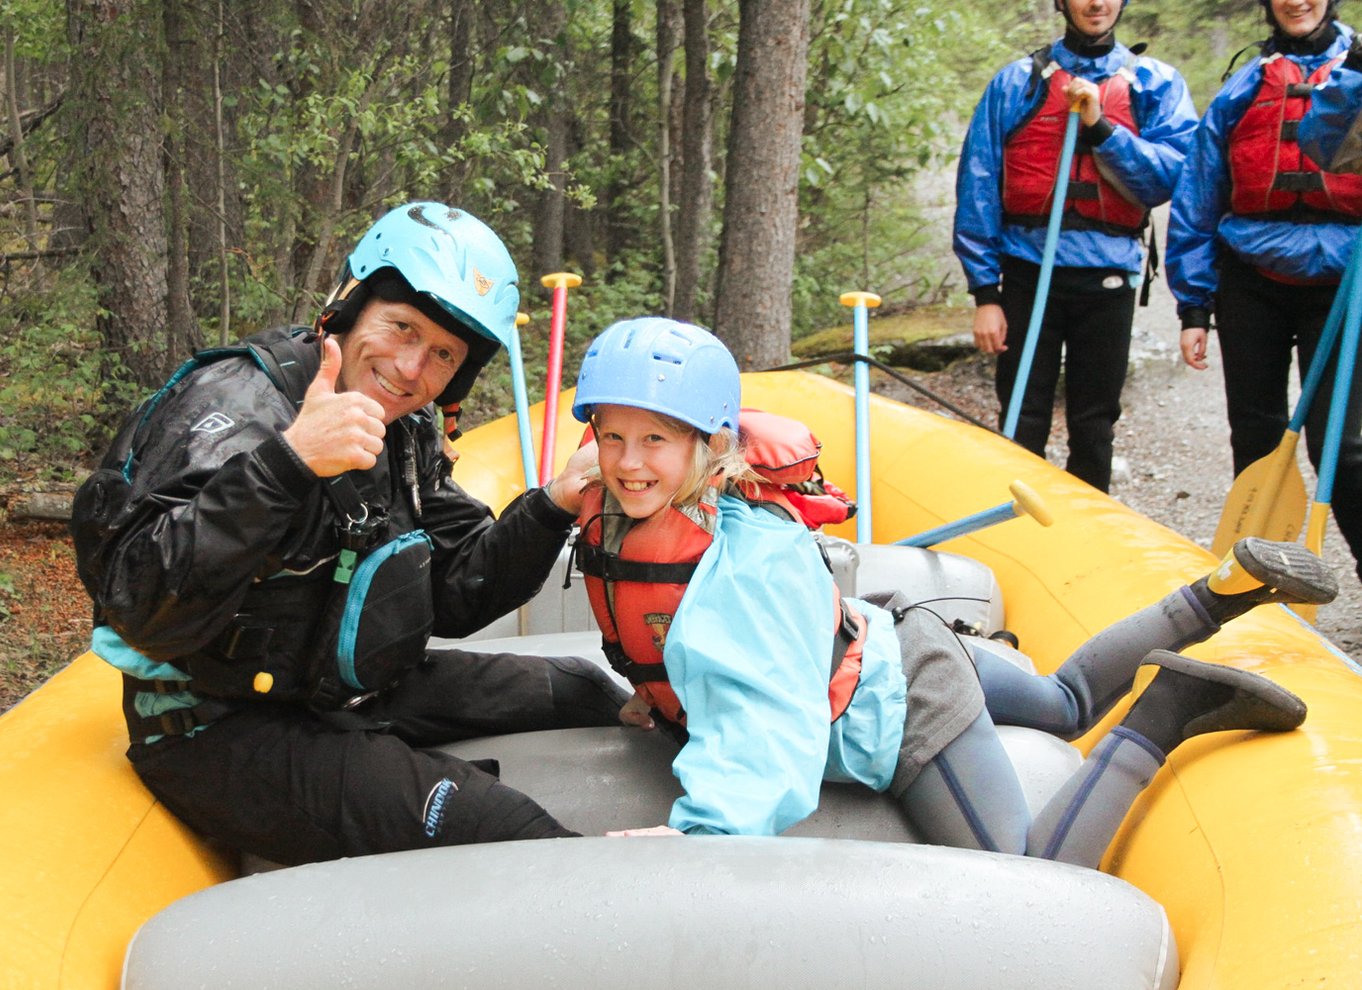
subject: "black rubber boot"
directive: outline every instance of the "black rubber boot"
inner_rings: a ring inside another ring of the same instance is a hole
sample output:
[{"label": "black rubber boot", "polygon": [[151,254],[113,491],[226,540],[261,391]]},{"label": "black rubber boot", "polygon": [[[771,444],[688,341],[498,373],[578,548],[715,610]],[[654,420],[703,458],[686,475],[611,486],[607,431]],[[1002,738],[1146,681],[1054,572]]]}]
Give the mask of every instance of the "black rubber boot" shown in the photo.
[{"label": "black rubber boot", "polygon": [[1299,544],[1268,541],[1253,536],[1237,542],[1215,571],[1190,586],[1191,593],[1216,623],[1223,624],[1256,606],[1274,602],[1321,605],[1333,601],[1338,592],[1337,579],[1321,559]]},{"label": "black rubber boot", "polygon": [[1205,733],[1234,730],[1290,731],[1304,722],[1307,710],[1302,699],[1260,675],[1227,666],[1202,662],[1163,649],[1150,652],[1143,662],[1160,668],[1120,725],[1139,733],[1167,755],[1183,740]]}]

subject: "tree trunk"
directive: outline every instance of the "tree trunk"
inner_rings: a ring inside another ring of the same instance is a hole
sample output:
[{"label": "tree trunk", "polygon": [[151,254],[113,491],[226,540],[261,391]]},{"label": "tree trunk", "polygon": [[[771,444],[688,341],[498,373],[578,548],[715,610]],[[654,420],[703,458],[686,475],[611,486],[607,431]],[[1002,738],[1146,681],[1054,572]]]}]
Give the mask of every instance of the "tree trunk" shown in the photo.
[{"label": "tree trunk", "polygon": [[12,139],[9,152],[10,161],[15,177],[16,190],[24,202],[25,216],[25,232],[29,249],[33,251],[39,250],[38,218],[37,205],[25,148],[25,135],[21,118],[20,97],[16,64],[14,28],[6,24],[4,40],[4,64],[6,105]]},{"label": "tree trunk", "polygon": [[77,166],[91,230],[90,257],[103,315],[98,325],[106,347],[139,385],[159,385],[167,371],[166,331],[168,327],[164,158],[162,154],[160,39],[146,34],[159,28],[157,6],[132,0],[68,0],[68,26],[72,48],[72,101],[83,143]]},{"label": "tree trunk", "polygon": [[620,258],[629,240],[626,170],[632,143],[632,125],[633,105],[631,87],[633,72],[634,42],[632,28],[632,8],[630,0],[613,0],[610,66],[609,137],[610,176],[604,200],[605,248],[607,260],[612,261]]},{"label": "tree trunk", "polygon": [[[467,131],[467,121],[454,114],[460,107],[471,103],[476,65],[474,49],[477,13],[473,0],[451,0],[449,18],[450,65],[447,96],[450,115],[445,131],[446,145],[453,146],[461,142]],[[469,167],[467,162],[460,162],[447,170],[442,180],[445,203],[456,206],[461,204]]]},{"label": "tree trunk", "polygon": [[672,314],[675,289],[676,267],[672,220],[671,121],[673,62],[676,45],[675,5],[673,0],[659,0],[657,7],[658,135],[659,189],[659,233],[663,255],[663,305],[665,313]]},{"label": "tree trunk", "polygon": [[798,183],[808,39],[808,0],[739,0],[740,17],[732,123],[729,143],[724,217],[716,295],[715,327],[744,369],[767,367],[788,360],[791,328],[791,294],[798,215]]},{"label": "tree trunk", "polygon": [[711,174],[712,144],[711,109],[711,90],[708,72],[709,46],[706,0],[684,0],[685,65],[686,69],[683,120],[681,193],[677,215],[676,246],[676,283],[672,312],[676,319],[693,322],[697,317],[700,276],[703,258],[707,249],[713,190]]},{"label": "tree trunk", "polygon": [[168,127],[165,152],[165,171],[167,187],[167,359],[169,364],[177,364],[203,346],[203,337],[190,301],[190,212],[187,189],[188,134],[199,124],[191,119],[191,107],[199,102],[189,96],[208,68],[198,64],[203,58],[194,39],[195,32],[187,20],[190,14],[181,0],[163,0],[163,21],[167,45],[162,77]]},{"label": "tree trunk", "polygon": [[216,191],[216,211],[215,238],[219,296],[218,303],[218,343],[225,346],[232,340],[231,317],[232,313],[231,272],[228,235],[226,161],[227,153],[224,119],[224,99],[222,83],[222,56],[225,31],[225,0],[217,0],[213,51],[212,98],[214,118],[214,187]]},{"label": "tree trunk", "polygon": [[535,219],[534,262],[537,270],[526,283],[533,286],[542,275],[560,271],[564,263],[564,228],[569,109],[564,94],[562,81],[567,72],[570,59],[566,42],[566,11],[562,0],[548,0],[540,6],[540,37],[555,45],[563,57],[563,64],[552,69],[556,73],[548,89],[549,94],[542,111],[541,120],[545,136],[546,167],[551,185],[540,193]]}]

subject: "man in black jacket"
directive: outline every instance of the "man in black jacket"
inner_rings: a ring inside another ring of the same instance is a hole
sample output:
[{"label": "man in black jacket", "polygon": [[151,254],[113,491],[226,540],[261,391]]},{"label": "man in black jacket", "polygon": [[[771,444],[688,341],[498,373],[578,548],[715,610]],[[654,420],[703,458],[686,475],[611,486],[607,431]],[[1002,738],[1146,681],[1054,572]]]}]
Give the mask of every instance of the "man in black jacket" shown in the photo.
[{"label": "man in black jacket", "polygon": [[412,203],[383,216],[359,242],[315,327],[271,330],[225,352],[205,352],[134,413],[77,499],[73,528],[82,578],[96,604],[94,651],[123,672],[131,761],[151,791],[192,828],[239,849],[288,864],[428,846],[571,835],[543,809],[481,768],[427,747],[480,734],[615,722],[628,695],[588,662],[425,649],[428,635],[466,636],[528,600],[542,585],[581,504],[582,473],[594,464],[594,450],[584,447],[549,485],[523,494],[498,517],[452,482],[432,404],[454,409],[513,328],[519,299],[514,263],[496,235],[472,215],[435,203]]}]

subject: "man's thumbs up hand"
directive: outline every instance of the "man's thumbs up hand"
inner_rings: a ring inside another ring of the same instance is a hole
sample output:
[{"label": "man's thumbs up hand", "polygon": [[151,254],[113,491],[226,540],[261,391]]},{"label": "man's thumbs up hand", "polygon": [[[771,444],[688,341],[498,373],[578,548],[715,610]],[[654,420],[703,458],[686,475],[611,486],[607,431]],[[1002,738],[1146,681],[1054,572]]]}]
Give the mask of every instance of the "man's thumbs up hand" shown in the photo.
[{"label": "man's thumbs up hand", "polygon": [[359,392],[336,391],[342,364],[340,345],[331,336],[324,336],[321,343],[323,349],[321,366],[308,389],[296,420],[282,435],[307,466],[320,477],[332,477],[354,469],[364,470],[374,466],[382,449],[386,429],[381,404]]}]

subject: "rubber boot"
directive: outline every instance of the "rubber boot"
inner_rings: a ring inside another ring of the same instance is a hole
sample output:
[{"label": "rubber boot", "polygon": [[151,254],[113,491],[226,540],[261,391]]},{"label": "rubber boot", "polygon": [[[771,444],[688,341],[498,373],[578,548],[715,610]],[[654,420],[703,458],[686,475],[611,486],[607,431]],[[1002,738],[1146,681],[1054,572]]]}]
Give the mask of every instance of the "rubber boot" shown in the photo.
[{"label": "rubber boot", "polygon": [[1338,586],[1335,576],[1320,558],[1300,544],[1268,541],[1255,537],[1249,537],[1237,542],[1214,571],[1190,586],[1192,594],[1216,624],[1223,624],[1256,606],[1273,602],[1311,604],[1328,604],[1337,596]]},{"label": "rubber boot", "polygon": [[1035,728],[1072,740],[1088,731],[1119,699],[1128,693],[1139,665],[1153,649],[1182,649],[1213,634],[1219,629],[1185,585],[1097,634],[1075,651],[1054,674],[1041,678],[1022,671],[1007,662],[983,656],[974,657],[989,711],[996,724],[1012,724]]},{"label": "rubber boot", "polygon": [[1119,725],[1099,741],[1080,768],[1045,805],[1028,832],[1027,855],[1096,868],[1133,803],[1175,747],[1184,740],[1203,733],[1240,729],[1283,731],[1297,728],[1305,719],[1306,707],[1297,696],[1256,674],[1192,660],[1167,650],[1152,651],[1144,662],[1162,668]]},{"label": "rubber boot", "polygon": [[1125,728],[1138,733],[1167,755],[1182,741],[1203,733],[1233,730],[1290,731],[1304,722],[1307,710],[1302,699],[1258,674],[1226,666],[1202,662],[1165,650],[1152,651],[1144,663],[1161,668],[1120,724]]}]

